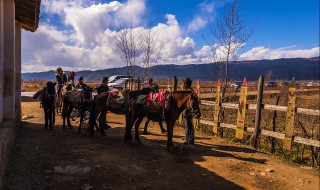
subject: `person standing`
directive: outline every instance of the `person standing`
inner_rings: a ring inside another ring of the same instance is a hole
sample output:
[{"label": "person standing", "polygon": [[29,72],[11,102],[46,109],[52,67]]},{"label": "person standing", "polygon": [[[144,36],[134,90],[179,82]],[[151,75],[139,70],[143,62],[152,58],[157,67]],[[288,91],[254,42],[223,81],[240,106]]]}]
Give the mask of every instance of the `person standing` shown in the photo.
[{"label": "person standing", "polygon": [[86,85],[83,81],[83,77],[81,76],[80,78],[79,76],[78,83],[75,87],[76,88],[83,89],[88,86],[87,85],[87,83]]},{"label": "person standing", "polygon": [[[101,84],[96,88],[94,89],[98,92],[96,93],[99,94],[109,92],[108,79],[108,77],[104,76],[102,79],[102,84]],[[103,113],[103,118],[102,123],[103,121],[104,127],[105,129],[110,128],[112,128],[107,124],[106,119],[106,114],[108,113],[104,112],[101,112],[102,115]]]},{"label": "person standing", "polygon": [[57,93],[59,97],[63,86],[66,85],[67,81],[67,76],[63,71],[61,67],[58,67],[56,70],[56,80],[58,85],[57,92]]},{"label": "person standing", "polygon": [[109,92],[108,79],[108,77],[103,77],[102,80],[102,84],[101,84],[96,88],[94,89],[96,90],[98,94],[105,92]]},{"label": "person standing", "polygon": [[[194,133],[193,118],[192,111],[187,109],[185,111],[184,109],[185,126],[185,140],[184,144],[194,144]],[[192,87],[192,80],[190,78],[186,78],[184,81],[184,90],[189,90],[193,92],[194,92],[193,88]]]}]

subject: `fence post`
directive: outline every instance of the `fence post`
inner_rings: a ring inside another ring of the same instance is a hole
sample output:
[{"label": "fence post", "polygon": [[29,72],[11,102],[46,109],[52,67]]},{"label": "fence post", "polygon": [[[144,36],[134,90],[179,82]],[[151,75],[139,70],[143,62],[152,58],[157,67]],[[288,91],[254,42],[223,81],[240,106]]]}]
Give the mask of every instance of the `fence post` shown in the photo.
[{"label": "fence post", "polygon": [[237,116],[237,121],[236,128],[235,137],[239,139],[243,139],[244,133],[245,130],[246,132],[245,121],[246,114],[247,104],[246,106],[247,98],[247,93],[248,89],[246,77],[245,77],[241,86],[239,101],[239,106]]},{"label": "fence post", "polygon": [[214,109],[214,121],[213,125],[212,130],[214,134],[218,134],[218,130],[220,130],[220,117],[221,101],[221,83],[219,78],[217,85],[216,93],[216,97]]},{"label": "fence post", "polygon": [[174,76],[173,90],[173,91],[177,91],[178,81],[176,76]]},{"label": "fence post", "polygon": [[251,137],[250,142],[251,140],[251,144],[255,149],[257,146],[257,142],[260,131],[261,113],[262,108],[263,90],[264,79],[263,75],[260,75],[259,77],[258,88],[257,103],[257,107],[255,117],[255,124],[254,131]]},{"label": "fence post", "polygon": [[296,94],[295,79],[293,78],[290,85],[288,95],[288,101],[286,119],[285,131],[284,146],[286,150],[291,150],[292,142],[293,140],[294,124],[296,98]]}]

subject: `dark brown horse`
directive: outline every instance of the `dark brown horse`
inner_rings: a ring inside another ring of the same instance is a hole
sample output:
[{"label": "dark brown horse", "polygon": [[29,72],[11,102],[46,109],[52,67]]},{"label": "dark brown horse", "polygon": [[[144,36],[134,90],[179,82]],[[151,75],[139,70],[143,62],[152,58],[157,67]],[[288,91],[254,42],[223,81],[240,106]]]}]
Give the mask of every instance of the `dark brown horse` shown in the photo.
[{"label": "dark brown horse", "polygon": [[[70,117],[71,113],[74,108],[78,109],[78,111],[80,115],[80,123],[78,128],[78,132],[82,131],[81,130],[81,127],[83,122],[84,114],[87,111],[91,111],[92,102],[91,98],[92,94],[92,88],[88,87],[85,87],[82,91],[79,89],[81,91],[69,91],[64,95],[63,100],[63,110],[62,114],[63,120],[63,131],[65,128],[65,121],[67,118],[67,123],[69,128],[73,128],[70,121]],[[73,100],[72,99],[73,96],[80,96],[80,97]],[[72,88],[71,85],[70,88]]]},{"label": "dark brown horse", "polygon": [[94,133],[94,126],[96,126],[96,120],[99,115],[98,121],[100,132],[101,134],[105,134],[104,129],[104,127],[107,127],[106,119],[105,118],[108,111],[110,111],[113,113],[119,114],[123,114],[123,109],[122,107],[116,108],[112,108],[112,107],[107,105],[108,100],[110,93],[108,92],[102,92],[104,93],[97,94],[94,98],[93,103],[93,107],[91,112],[90,113],[89,124],[90,134],[93,135]]},{"label": "dark brown horse", "polygon": [[[167,102],[167,106],[164,112],[164,116],[165,116],[164,120],[167,126],[167,147],[169,151],[173,151],[174,147],[172,140],[173,135],[173,131],[175,123],[182,111],[186,109],[192,110],[195,117],[199,119],[201,115],[199,107],[199,103],[197,95],[191,91],[173,91],[169,96]],[[140,142],[139,133],[138,129],[144,117],[148,117],[150,120],[159,121],[161,117],[161,111],[157,113],[153,112],[153,114],[149,114],[150,110],[146,109],[144,105],[137,103],[137,97],[133,97],[135,98],[130,99],[128,105],[126,109],[126,121],[125,140],[130,142],[132,138],[131,130],[135,123],[135,138],[139,144]]]},{"label": "dark brown horse", "polygon": [[43,89],[36,93],[33,97],[33,99],[39,99],[41,103],[43,109],[45,113],[45,129],[49,129],[47,128],[53,129],[53,125],[55,124],[55,94],[56,96],[55,90],[55,86],[56,84],[57,83],[48,81]]}]

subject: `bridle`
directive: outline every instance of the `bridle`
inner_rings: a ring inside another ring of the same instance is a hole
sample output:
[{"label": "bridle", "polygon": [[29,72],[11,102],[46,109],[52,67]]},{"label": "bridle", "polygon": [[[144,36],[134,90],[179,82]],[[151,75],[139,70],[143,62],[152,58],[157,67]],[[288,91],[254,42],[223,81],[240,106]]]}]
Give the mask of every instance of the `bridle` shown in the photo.
[{"label": "bridle", "polygon": [[192,93],[187,103],[187,105],[188,103],[190,107],[192,112],[195,113],[199,112],[200,110],[199,109],[195,110],[193,107],[192,103],[190,102],[192,102],[191,99],[191,98],[193,94]]}]

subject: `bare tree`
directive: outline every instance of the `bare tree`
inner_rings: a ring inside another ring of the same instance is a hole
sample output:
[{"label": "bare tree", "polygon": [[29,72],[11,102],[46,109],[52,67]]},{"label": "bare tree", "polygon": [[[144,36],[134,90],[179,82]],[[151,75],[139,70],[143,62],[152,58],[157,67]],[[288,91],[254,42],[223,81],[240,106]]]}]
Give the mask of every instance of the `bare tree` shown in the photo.
[{"label": "bare tree", "polygon": [[[214,69],[216,76],[222,80],[223,89],[222,87],[222,98],[224,98],[230,76],[229,75],[229,66],[231,61],[237,60],[238,54],[237,56],[238,51],[244,47],[256,28],[256,24],[253,22],[248,22],[239,6],[239,0],[234,0],[230,6],[224,3],[224,8],[221,16],[216,19],[214,23],[209,23],[209,29],[212,40],[211,44],[206,38],[207,42],[211,48],[214,64]],[[223,68],[225,69],[225,73],[223,75]]]},{"label": "bare tree", "polygon": [[144,80],[149,74],[149,70],[152,66],[156,65],[161,57],[161,53],[163,45],[161,41],[160,42],[157,36],[157,32],[153,29],[152,30],[153,24],[151,21],[148,24],[147,29],[142,29],[142,35],[143,33],[142,40],[142,63],[143,71],[140,77]]},{"label": "bare tree", "polygon": [[135,76],[135,67],[141,53],[141,39],[139,35],[133,28],[132,24],[129,25],[129,28],[126,23],[122,23],[118,28],[118,32],[115,34],[113,38],[114,46],[110,46],[113,50],[127,66],[127,75],[133,77]]}]

